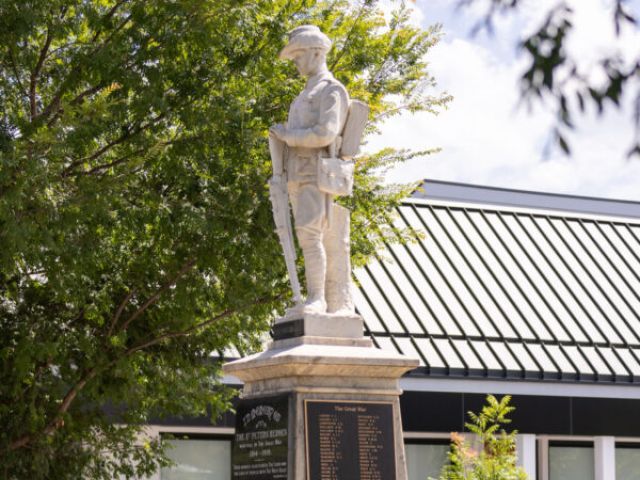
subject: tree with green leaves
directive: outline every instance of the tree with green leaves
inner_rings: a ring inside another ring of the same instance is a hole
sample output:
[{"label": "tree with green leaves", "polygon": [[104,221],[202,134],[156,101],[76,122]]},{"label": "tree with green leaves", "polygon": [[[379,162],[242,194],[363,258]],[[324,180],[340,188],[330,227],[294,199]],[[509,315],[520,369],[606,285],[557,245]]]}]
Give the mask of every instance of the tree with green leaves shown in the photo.
[{"label": "tree with green leaves", "polygon": [[[273,316],[285,306],[290,294],[269,204],[267,182],[271,174],[267,143],[268,127],[287,118],[286,108],[302,86],[291,65],[275,60],[288,32],[298,24],[313,23],[329,34],[335,45],[329,56],[329,66],[353,96],[371,104],[370,135],[384,119],[404,109],[436,112],[447,104],[449,96],[435,93],[424,57],[441,35],[437,26],[424,31],[410,25],[404,1],[388,19],[381,14],[376,1],[246,0],[0,0],[0,287],[0,478],[114,478],[147,474],[166,462],[161,443],[139,441],[142,426],[151,418],[166,415],[200,415],[208,410],[213,418],[230,407],[231,391],[220,384],[220,361],[211,361],[212,352],[222,357],[232,349],[242,353],[257,350]],[[352,209],[354,264],[366,262],[382,240],[399,238],[387,225],[388,211],[413,187],[381,185],[379,175],[385,168],[413,154],[387,150],[358,158],[356,194],[344,202]]]},{"label": "tree with green leaves", "polygon": [[516,465],[516,430],[508,433],[502,428],[511,421],[507,416],[516,408],[509,405],[511,399],[508,395],[499,400],[489,394],[480,413],[468,412],[471,421],[464,425],[475,437],[474,441],[470,442],[466,440],[464,436],[457,433],[452,433],[452,442],[449,454],[449,464],[444,466],[439,480],[527,480],[527,476],[523,469]]},{"label": "tree with green leaves", "polygon": [[[522,95],[527,101],[538,102],[554,110],[557,120],[553,132],[554,138],[561,150],[570,155],[570,145],[566,134],[574,128],[576,116],[584,115],[590,106],[600,115],[612,108],[620,108],[625,104],[630,107],[635,134],[628,152],[629,157],[640,157],[640,53],[633,58],[625,58],[618,52],[603,54],[597,66],[591,69],[579,64],[567,49],[568,38],[575,27],[575,12],[568,0],[560,0],[548,9],[540,27],[522,40],[520,46],[527,56],[529,63],[522,75]],[[474,33],[484,28],[492,33],[495,15],[508,14],[518,10],[524,2],[520,0],[459,0],[459,5],[479,4],[485,6],[485,13],[474,28]],[[619,37],[623,29],[637,30],[639,26],[637,15],[630,6],[633,0],[607,0],[615,33]]]}]

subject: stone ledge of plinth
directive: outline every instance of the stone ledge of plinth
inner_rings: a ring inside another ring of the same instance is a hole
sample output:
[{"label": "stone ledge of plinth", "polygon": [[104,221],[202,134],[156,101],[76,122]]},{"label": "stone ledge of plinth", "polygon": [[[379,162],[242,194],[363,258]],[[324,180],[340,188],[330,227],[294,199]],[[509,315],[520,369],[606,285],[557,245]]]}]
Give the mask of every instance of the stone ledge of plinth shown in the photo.
[{"label": "stone ledge of plinth", "polygon": [[280,318],[275,321],[272,331],[274,340],[278,341],[284,339],[301,337],[303,336],[359,339],[363,338],[363,327],[364,325],[362,317],[356,314],[339,314],[317,313],[315,314],[305,314],[299,317],[291,318]]},{"label": "stone ledge of plinth", "polygon": [[271,349],[225,364],[223,368],[225,374],[233,375],[245,382],[251,382],[267,379],[298,376],[347,378],[351,377],[396,379],[419,364],[418,360],[406,356],[369,347],[301,343],[291,347],[276,349]]},{"label": "stone ledge of plinth", "polygon": [[379,396],[393,397],[402,394],[397,378],[375,377],[313,376],[289,376],[249,381],[244,384],[241,397],[247,398],[288,393],[326,395],[337,395],[356,396],[357,398]]},{"label": "stone ledge of plinth", "polygon": [[279,340],[274,340],[267,345],[267,350],[281,350],[305,344],[310,345],[329,345],[347,347],[362,347],[366,348],[373,347],[373,341],[367,337],[352,338],[317,336],[312,336],[306,335],[304,336],[292,337]]}]

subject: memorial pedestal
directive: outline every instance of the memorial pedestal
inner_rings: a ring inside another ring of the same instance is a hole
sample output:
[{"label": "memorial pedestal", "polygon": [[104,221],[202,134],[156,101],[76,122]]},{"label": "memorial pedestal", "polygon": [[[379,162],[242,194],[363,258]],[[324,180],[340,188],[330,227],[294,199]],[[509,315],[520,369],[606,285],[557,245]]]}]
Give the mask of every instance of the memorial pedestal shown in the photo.
[{"label": "memorial pedestal", "polygon": [[[226,364],[223,371],[244,381],[242,400],[238,409],[232,478],[258,480],[276,479],[299,480],[407,480],[399,401],[400,390],[398,381],[402,374],[419,365],[417,360],[377,349],[372,346],[371,340],[362,336],[362,320],[357,317],[345,317],[342,322],[334,317],[332,321],[334,336],[329,336],[326,328],[309,319],[300,319],[302,326],[288,323],[264,352]],[[285,433],[287,449],[285,466],[284,439]],[[353,325],[359,322],[359,331]]]}]

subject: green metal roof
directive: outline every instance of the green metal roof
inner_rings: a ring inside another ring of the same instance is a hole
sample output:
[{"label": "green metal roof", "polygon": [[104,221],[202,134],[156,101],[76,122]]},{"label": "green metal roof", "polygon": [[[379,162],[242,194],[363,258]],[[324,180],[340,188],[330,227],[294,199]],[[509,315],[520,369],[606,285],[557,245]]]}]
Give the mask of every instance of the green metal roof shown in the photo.
[{"label": "green metal roof", "polygon": [[[619,212],[587,213],[562,209],[562,201],[570,199],[575,206],[576,196],[549,203],[557,208],[498,205],[481,199],[448,200],[442,195],[430,200],[428,184],[426,192],[406,201],[397,211],[397,225],[424,232],[424,239],[411,245],[388,245],[378,260],[354,272],[357,282],[356,307],[365,320],[367,332],[379,348],[396,350],[419,358],[422,366],[412,374],[433,376],[630,383],[640,383],[640,218],[622,216]],[[624,205],[639,212],[639,204]]]}]

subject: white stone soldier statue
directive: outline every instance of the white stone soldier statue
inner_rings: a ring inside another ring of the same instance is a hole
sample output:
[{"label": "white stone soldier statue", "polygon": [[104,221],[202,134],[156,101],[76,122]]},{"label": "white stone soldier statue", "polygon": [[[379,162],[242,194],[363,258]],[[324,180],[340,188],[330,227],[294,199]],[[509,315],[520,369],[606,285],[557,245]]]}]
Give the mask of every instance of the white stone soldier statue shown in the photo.
[{"label": "white stone soldier statue", "polygon": [[[351,278],[349,233],[350,225],[349,210],[333,203],[331,189],[322,188],[323,182],[335,180],[325,176],[319,179],[319,169],[324,161],[338,162],[329,173],[329,177],[342,169],[346,170],[347,181],[353,181],[353,163],[340,157],[343,132],[349,111],[350,101],[346,89],[327,69],[326,54],[331,47],[331,40],[315,26],[305,25],[290,31],[288,44],[280,53],[280,58],[293,61],[300,75],[307,78],[306,86],[291,105],[287,123],[274,125],[270,130],[270,142],[274,173],[271,183],[272,193],[277,186],[286,184],[293,213],[296,235],[304,257],[307,297],[301,308],[304,314],[326,313],[340,315],[353,315],[354,310],[351,292]],[[289,275],[295,277],[295,269],[289,268]],[[356,140],[359,145],[361,129]],[[294,299],[297,288],[294,284]],[[286,258],[287,249],[283,243]]]}]

